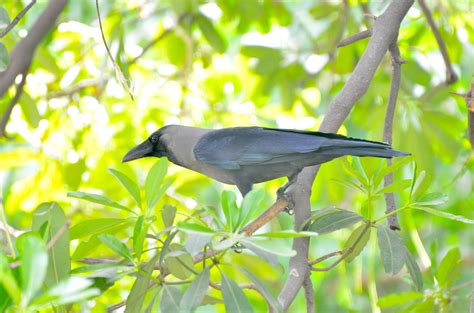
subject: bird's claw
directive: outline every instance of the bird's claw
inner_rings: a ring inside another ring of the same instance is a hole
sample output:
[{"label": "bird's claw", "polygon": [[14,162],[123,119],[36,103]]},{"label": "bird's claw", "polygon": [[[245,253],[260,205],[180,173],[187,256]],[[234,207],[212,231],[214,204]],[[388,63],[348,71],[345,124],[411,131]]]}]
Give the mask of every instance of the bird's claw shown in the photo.
[{"label": "bird's claw", "polygon": [[294,213],[294,203],[290,196],[285,192],[286,190],[286,188],[282,187],[278,189],[277,194],[277,200],[284,198],[288,203],[287,207],[284,209],[282,210],[285,212],[290,215],[293,215]]},{"label": "bird's claw", "polygon": [[239,243],[235,243],[231,248],[234,252],[239,254],[242,253],[243,248],[242,244],[238,242]]}]

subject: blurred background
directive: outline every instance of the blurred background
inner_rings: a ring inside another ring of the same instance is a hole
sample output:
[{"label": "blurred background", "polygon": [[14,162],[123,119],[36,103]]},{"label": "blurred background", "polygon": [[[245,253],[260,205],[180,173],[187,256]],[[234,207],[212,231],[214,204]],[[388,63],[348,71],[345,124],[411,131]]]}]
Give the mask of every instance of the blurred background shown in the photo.
[{"label": "blurred background", "polygon": [[[9,224],[19,232],[31,226],[32,212],[41,202],[58,201],[73,225],[91,218],[120,216],[125,213],[66,197],[69,190],[104,194],[128,207],[133,201],[108,172],[108,168],[118,169],[142,183],[154,160],[143,160],[121,165],[122,155],[157,129],[170,123],[209,128],[257,125],[271,127],[317,130],[331,101],[341,89],[366,47],[367,39],[337,49],[336,44],[343,38],[369,28],[375,16],[383,12],[389,1],[336,0],[332,1],[202,1],[196,0],[162,1],[135,0],[99,1],[104,34],[119,70],[114,69],[102,40],[94,1],[69,1],[53,30],[39,43],[29,69],[24,90],[6,125],[7,138],[0,138],[0,185]],[[427,4],[446,44],[453,68],[459,80],[452,84],[446,84],[446,67],[436,40],[418,3],[411,8],[400,29],[399,45],[402,58],[409,62],[402,67],[402,79],[394,123],[393,147],[413,153],[413,162],[394,173],[397,179],[412,178],[414,170],[425,173],[424,186],[428,191],[445,193],[449,200],[438,209],[474,219],[474,163],[467,133],[467,110],[465,100],[448,93],[468,91],[474,68],[474,27],[472,23],[474,5],[472,1],[429,0]],[[437,287],[433,275],[442,257],[452,248],[460,248],[462,257],[452,286],[465,285],[453,290],[449,304],[437,307],[453,312],[467,312],[474,271],[474,233],[473,226],[418,212],[400,214],[401,234],[421,266],[427,288],[435,292]],[[312,274],[317,306],[321,312],[357,312],[370,310],[369,285],[375,280],[379,296],[410,290],[406,270],[395,276],[385,275],[376,250],[371,246],[351,264],[341,264],[330,272]],[[367,93],[356,105],[338,133],[372,140],[381,141],[391,77],[391,59],[386,55]],[[190,214],[201,205],[219,206],[221,190],[234,189],[173,165],[167,171],[173,182],[162,202],[174,204],[179,211]],[[357,211],[363,208],[365,195],[335,181],[352,179],[343,166],[344,160],[336,160],[323,166],[314,184],[312,196],[313,210],[331,206]],[[273,267],[253,255],[228,256],[234,263],[258,272],[276,294],[285,282],[286,259]],[[40,0],[1,41],[9,52],[23,38],[48,3]],[[312,239],[311,256],[315,258],[339,248],[350,232],[344,231]],[[93,302],[96,309],[120,301],[128,292],[132,280],[123,279]],[[13,18],[29,1],[7,1],[0,4]],[[257,186],[266,190],[266,204],[270,204],[283,179]],[[266,228],[283,229],[292,228],[292,217],[282,214]],[[0,113],[4,112],[16,92],[12,86],[0,101]],[[248,296],[255,308],[265,309],[264,301],[256,293],[248,292]],[[369,173],[381,165],[379,160],[363,159],[362,164]],[[293,312],[304,310],[304,296],[300,294],[291,308]],[[381,197],[376,203],[379,216],[386,208]],[[406,202],[406,193],[398,192],[397,205]],[[205,310],[222,310],[220,305]]]}]

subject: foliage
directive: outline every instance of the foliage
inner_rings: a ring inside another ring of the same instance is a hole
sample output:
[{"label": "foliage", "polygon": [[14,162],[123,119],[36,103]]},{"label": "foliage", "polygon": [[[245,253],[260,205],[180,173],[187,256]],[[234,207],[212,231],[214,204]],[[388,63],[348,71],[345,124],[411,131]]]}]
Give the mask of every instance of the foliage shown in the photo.
[{"label": "foliage", "polygon": [[[366,47],[365,40],[337,50],[336,42],[369,26],[362,1],[333,2],[227,1],[121,1],[113,2],[99,1],[105,36],[130,91],[118,79],[101,40],[94,2],[70,1],[57,26],[38,47],[19,104],[14,109],[6,130],[14,139],[0,141],[1,222],[0,233],[0,310],[19,311],[50,310],[60,311],[103,310],[113,304],[124,304],[126,312],[145,311],[264,311],[271,307],[277,312],[283,311],[276,297],[289,273],[288,260],[294,254],[290,239],[301,236],[311,236],[310,260],[314,260],[312,278],[318,311],[367,311],[374,306],[387,312],[420,311],[467,312],[472,281],[474,180],[472,152],[466,137],[466,108],[463,101],[452,98],[448,91],[468,87],[472,73],[474,53],[470,3],[440,0],[431,7],[460,80],[448,88],[442,84],[445,74],[437,44],[418,6],[411,9],[400,30],[399,43],[401,56],[409,62],[402,67],[402,84],[395,118],[393,146],[414,156],[395,160],[391,166],[377,159],[341,158],[323,166],[314,185],[311,201],[314,210],[302,229],[292,230],[292,217],[283,213],[252,237],[238,233],[273,202],[276,190],[285,180],[279,180],[258,186],[242,200],[236,190],[184,169],[169,165],[166,159],[119,163],[127,150],[164,124],[175,123],[206,127],[253,125],[287,128],[317,129],[332,99],[336,96]],[[343,134],[380,141],[390,81],[390,62],[387,56],[370,87],[340,130]],[[0,72],[10,63],[12,49],[46,6],[46,2],[38,2],[0,42]],[[396,233],[385,226],[384,192],[395,192],[402,231]],[[0,32],[23,8],[22,2],[8,1],[0,6]],[[0,112],[4,112],[16,90],[12,87],[0,101]],[[370,1],[367,8],[376,15],[382,12],[385,2]],[[291,307],[291,311],[302,311],[305,299],[301,293]],[[395,181],[384,188],[383,177],[393,172]],[[318,259],[333,252],[337,259]],[[201,256],[212,251],[216,254],[209,259]],[[337,263],[333,270],[321,271]]]}]

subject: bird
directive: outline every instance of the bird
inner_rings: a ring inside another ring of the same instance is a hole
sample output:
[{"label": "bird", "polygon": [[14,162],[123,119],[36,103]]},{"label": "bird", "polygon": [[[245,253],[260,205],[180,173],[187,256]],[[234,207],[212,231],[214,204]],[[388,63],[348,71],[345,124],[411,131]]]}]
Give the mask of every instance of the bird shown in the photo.
[{"label": "bird", "polygon": [[288,177],[288,182],[278,191],[283,193],[296,179],[298,174],[306,167],[318,165],[346,155],[362,157],[372,157],[387,158],[407,156],[411,154],[392,149],[390,145],[385,143],[348,137],[338,134],[312,131],[259,127],[236,127],[217,129],[207,129],[178,125],[167,125],[154,132],[143,142],[133,148],[123,157],[122,162],[127,162],[145,157],[166,157],[173,163],[180,166],[203,174],[225,184],[236,185],[243,197],[251,190],[253,185],[259,183],[282,177]]}]

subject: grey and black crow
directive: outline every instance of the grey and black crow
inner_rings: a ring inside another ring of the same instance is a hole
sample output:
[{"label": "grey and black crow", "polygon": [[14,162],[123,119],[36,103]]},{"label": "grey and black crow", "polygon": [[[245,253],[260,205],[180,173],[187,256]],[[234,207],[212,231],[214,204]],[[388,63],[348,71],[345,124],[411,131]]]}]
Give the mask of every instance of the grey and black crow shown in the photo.
[{"label": "grey and black crow", "polygon": [[223,183],[236,185],[243,195],[249,192],[254,184],[282,177],[288,177],[289,181],[285,186],[294,181],[298,173],[305,167],[321,164],[345,155],[389,158],[409,155],[409,153],[393,150],[391,146],[385,143],[352,138],[336,134],[311,131],[306,131],[257,127],[241,127],[218,129],[205,129],[176,125],[168,125],[153,133],[147,140],[135,147],[126,154],[122,161],[126,162],[144,157],[167,157],[169,161],[181,166],[203,174]]}]

